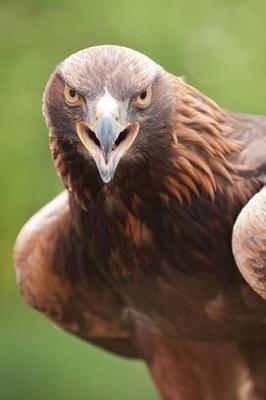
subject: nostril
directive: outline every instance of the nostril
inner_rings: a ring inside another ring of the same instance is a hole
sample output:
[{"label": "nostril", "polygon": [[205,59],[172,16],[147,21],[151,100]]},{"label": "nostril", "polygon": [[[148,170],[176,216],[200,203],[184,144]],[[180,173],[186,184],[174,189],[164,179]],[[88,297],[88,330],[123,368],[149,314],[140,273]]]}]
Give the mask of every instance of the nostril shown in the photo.
[{"label": "nostril", "polygon": [[95,132],[93,132],[90,128],[86,126],[86,133],[87,135],[90,139],[91,140],[99,147],[101,146],[100,143],[100,142],[96,136]]},{"label": "nostril", "polygon": [[121,142],[125,140],[128,134],[128,128],[127,128],[123,130],[119,135],[115,142],[115,145],[118,146]]}]

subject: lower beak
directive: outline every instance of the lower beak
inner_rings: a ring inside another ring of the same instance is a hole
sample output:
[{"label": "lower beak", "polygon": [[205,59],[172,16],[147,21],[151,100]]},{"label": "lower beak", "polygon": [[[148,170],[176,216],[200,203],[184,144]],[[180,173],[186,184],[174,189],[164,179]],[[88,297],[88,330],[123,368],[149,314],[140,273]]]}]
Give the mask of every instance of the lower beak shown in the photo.
[{"label": "lower beak", "polygon": [[114,175],[117,166],[121,158],[132,144],[138,133],[139,129],[139,124],[135,122],[127,125],[123,129],[119,129],[119,124],[115,121],[113,117],[108,115],[109,116],[102,116],[94,127],[94,129],[92,129],[90,124],[86,121],[79,121],[77,124],[77,132],[80,139],[83,144],[90,153],[94,159],[101,177],[104,182],[106,183],[110,182]]}]

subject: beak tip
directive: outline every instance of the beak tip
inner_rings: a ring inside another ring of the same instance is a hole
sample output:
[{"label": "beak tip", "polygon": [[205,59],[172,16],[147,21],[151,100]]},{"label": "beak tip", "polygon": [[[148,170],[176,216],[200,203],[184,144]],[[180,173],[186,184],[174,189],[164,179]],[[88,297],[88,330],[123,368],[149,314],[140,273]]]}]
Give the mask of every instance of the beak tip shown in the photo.
[{"label": "beak tip", "polygon": [[109,183],[113,178],[114,174],[114,171],[110,170],[106,170],[101,168],[98,168],[99,173],[102,180],[105,184]]},{"label": "beak tip", "polygon": [[101,176],[102,181],[106,184],[111,183],[109,182],[113,179],[112,178],[111,176]]}]

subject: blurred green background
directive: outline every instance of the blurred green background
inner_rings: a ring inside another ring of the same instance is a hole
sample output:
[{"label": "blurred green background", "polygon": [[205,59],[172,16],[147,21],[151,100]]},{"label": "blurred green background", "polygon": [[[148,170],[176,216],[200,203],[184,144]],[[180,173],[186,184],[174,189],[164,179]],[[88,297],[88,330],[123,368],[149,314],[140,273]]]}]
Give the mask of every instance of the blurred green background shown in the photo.
[{"label": "blurred green background", "polygon": [[12,247],[18,230],[31,215],[60,191],[62,186],[55,174],[50,158],[47,142],[47,134],[41,113],[41,98],[46,81],[58,62],[79,49],[93,45],[109,43],[120,44],[132,47],[150,56],[173,73],[186,76],[187,80],[227,108],[247,112],[266,114],[266,2],[257,0],[188,0],[184,1],[164,0],[107,1],[75,0],[28,0],[0,1],[0,228],[0,400],[26,400],[111,399],[155,399],[156,395],[145,367],[142,363],[124,360],[97,349],[53,327],[51,323],[24,305],[16,287],[11,258]]}]

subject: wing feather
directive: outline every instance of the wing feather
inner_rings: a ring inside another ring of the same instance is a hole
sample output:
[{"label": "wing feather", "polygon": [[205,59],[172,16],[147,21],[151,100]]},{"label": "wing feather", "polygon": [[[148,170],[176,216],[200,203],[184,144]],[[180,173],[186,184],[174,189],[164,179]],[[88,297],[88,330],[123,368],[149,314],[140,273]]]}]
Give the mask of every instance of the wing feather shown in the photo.
[{"label": "wing feather", "polygon": [[263,187],[245,206],[240,213],[236,221],[233,229],[232,244],[233,252],[237,266],[244,277],[251,287],[265,299],[266,299],[266,187]]},{"label": "wing feather", "polygon": [[[71,224],[68,193],[64,191],[29,220],[22,229],[17,239],[14,254],[14,258],[17,280],[23,296],[27,303],[51,319],[65,330],[108,350],[127,356],[136,357],[136,353],[129,338],[128,332],[123,323],[123,317],[124,307],[117,295],[93,269],[91,265],[84,265],[88,262],[82,255],[79,247],[80,243]],[[78,271],[86,271],[86,279],[79,278],[75,281],[72,276],[68,276],[62,272],[67,270]]]}]

